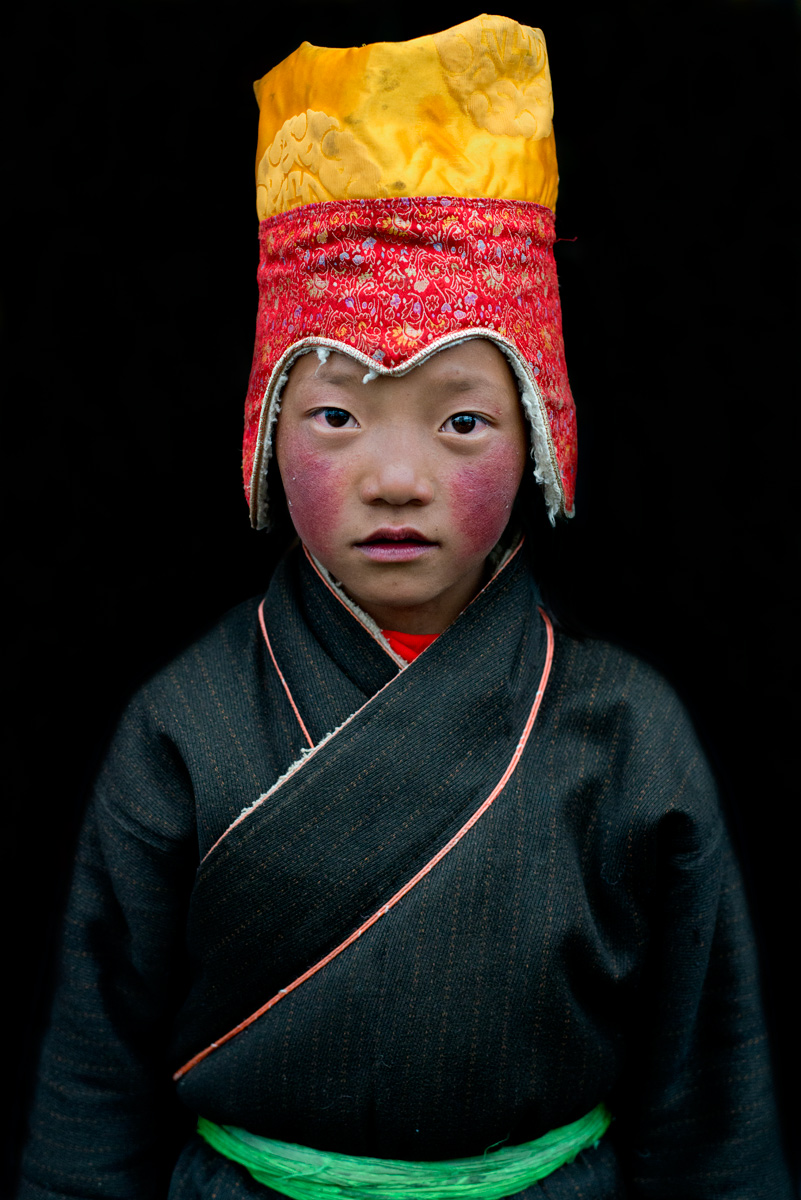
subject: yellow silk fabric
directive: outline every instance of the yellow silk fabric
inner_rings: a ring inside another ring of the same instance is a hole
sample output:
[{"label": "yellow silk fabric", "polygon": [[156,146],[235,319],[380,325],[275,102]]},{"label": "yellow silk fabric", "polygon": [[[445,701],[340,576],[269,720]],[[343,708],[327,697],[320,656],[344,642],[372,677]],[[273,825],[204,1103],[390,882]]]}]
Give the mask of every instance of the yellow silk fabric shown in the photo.
[{"label": "yellow silk fabric", "polygon": [[558,178],[552,123],[553,104],[547,53],[542,32],[503,17],[483,15],[438,34],[398,43],[378,43],[350,49],[320,48],[306,42],[254,85],[260,109],[256,175],[258,218],[262,219],[305,203],[362,198],[440,195],[519,199],[555,208]]}]

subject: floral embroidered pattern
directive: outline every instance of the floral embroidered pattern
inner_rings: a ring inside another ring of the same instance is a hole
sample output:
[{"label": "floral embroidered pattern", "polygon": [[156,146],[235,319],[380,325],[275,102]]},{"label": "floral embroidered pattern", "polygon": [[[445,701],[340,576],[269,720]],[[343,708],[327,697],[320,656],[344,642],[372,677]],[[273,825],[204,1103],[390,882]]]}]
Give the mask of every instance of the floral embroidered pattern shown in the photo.
[{"label": "floral embroidered pattern", "polygon": [[487,336],[511,348],[524,381],[542,401],[547,420],[546,433],[563,511],[572,512],[576,466],[575,410],[565,367],[557,276],[553,254],[554,218],[550,209],[524,201],[424,197],[342,201],[300,206],[263,221],[260,228],[259,305],[255,348],[246,406],[243,467],[247,489],[269,428],[262,419],[283,370],[295,351],[317,344],[338,347],[385,372],[398,371],[412,360],[464,336]]}]

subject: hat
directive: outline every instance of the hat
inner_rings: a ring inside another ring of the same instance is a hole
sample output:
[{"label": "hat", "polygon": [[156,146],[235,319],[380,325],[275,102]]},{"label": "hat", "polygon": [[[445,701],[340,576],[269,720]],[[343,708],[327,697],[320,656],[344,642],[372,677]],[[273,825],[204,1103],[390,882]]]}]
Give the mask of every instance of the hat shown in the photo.
[{"label": "hat", "polygon": [[339,351],[364,364],[368,375],[403,375],[441,350],[477,336],[491,340],[504,353],[515,374],[529,425],[535,478],[542,484],[549,515],[573,515],[576,456],[575,408],[565,368],[557,278],[553,252],[557,170],[552,125],[552,93],[543,33],[502,17],[483,15],[439,34],[399,43],[380,43],[349,49],[320,48],[305,43],[254,85],[260,111],[256,175],[260,227],[259,302],[255,348],[246,403],[243,470],[253,526],[270,527],[267,472],[272,455],[272,436],[289,368],[302,353]]}]

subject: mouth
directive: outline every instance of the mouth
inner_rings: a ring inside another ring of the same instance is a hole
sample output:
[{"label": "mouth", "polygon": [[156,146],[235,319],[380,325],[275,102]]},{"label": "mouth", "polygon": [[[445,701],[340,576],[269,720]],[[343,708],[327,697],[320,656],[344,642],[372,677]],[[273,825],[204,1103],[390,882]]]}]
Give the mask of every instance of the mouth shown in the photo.
[{"label": "mouth", "polygon": [[354,543],[356,549],[374,561],[393,562],[409,561],[426,555],[436,549],[439,544],[427,538],[416,529],[409,527],[383,527],[371,533],[365,540]]}]

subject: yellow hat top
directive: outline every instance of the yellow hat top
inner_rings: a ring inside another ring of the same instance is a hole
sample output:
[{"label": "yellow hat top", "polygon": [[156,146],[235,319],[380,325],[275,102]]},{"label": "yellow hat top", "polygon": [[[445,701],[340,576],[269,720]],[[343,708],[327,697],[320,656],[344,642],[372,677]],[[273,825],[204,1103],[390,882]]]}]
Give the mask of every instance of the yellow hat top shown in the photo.
[{"label": "yellow hat top", "polygon": [[260,111],[256,174],[259,220],[303,204],[363,198],[445,196],[523,200],[555,208],[558,178],[552,123],[553,103],[547,52],[542,32],[503,17],[483,15],[441,33],[399,43],[384,42],[350,49],[320,48],[306,42],[254,85]]}]

